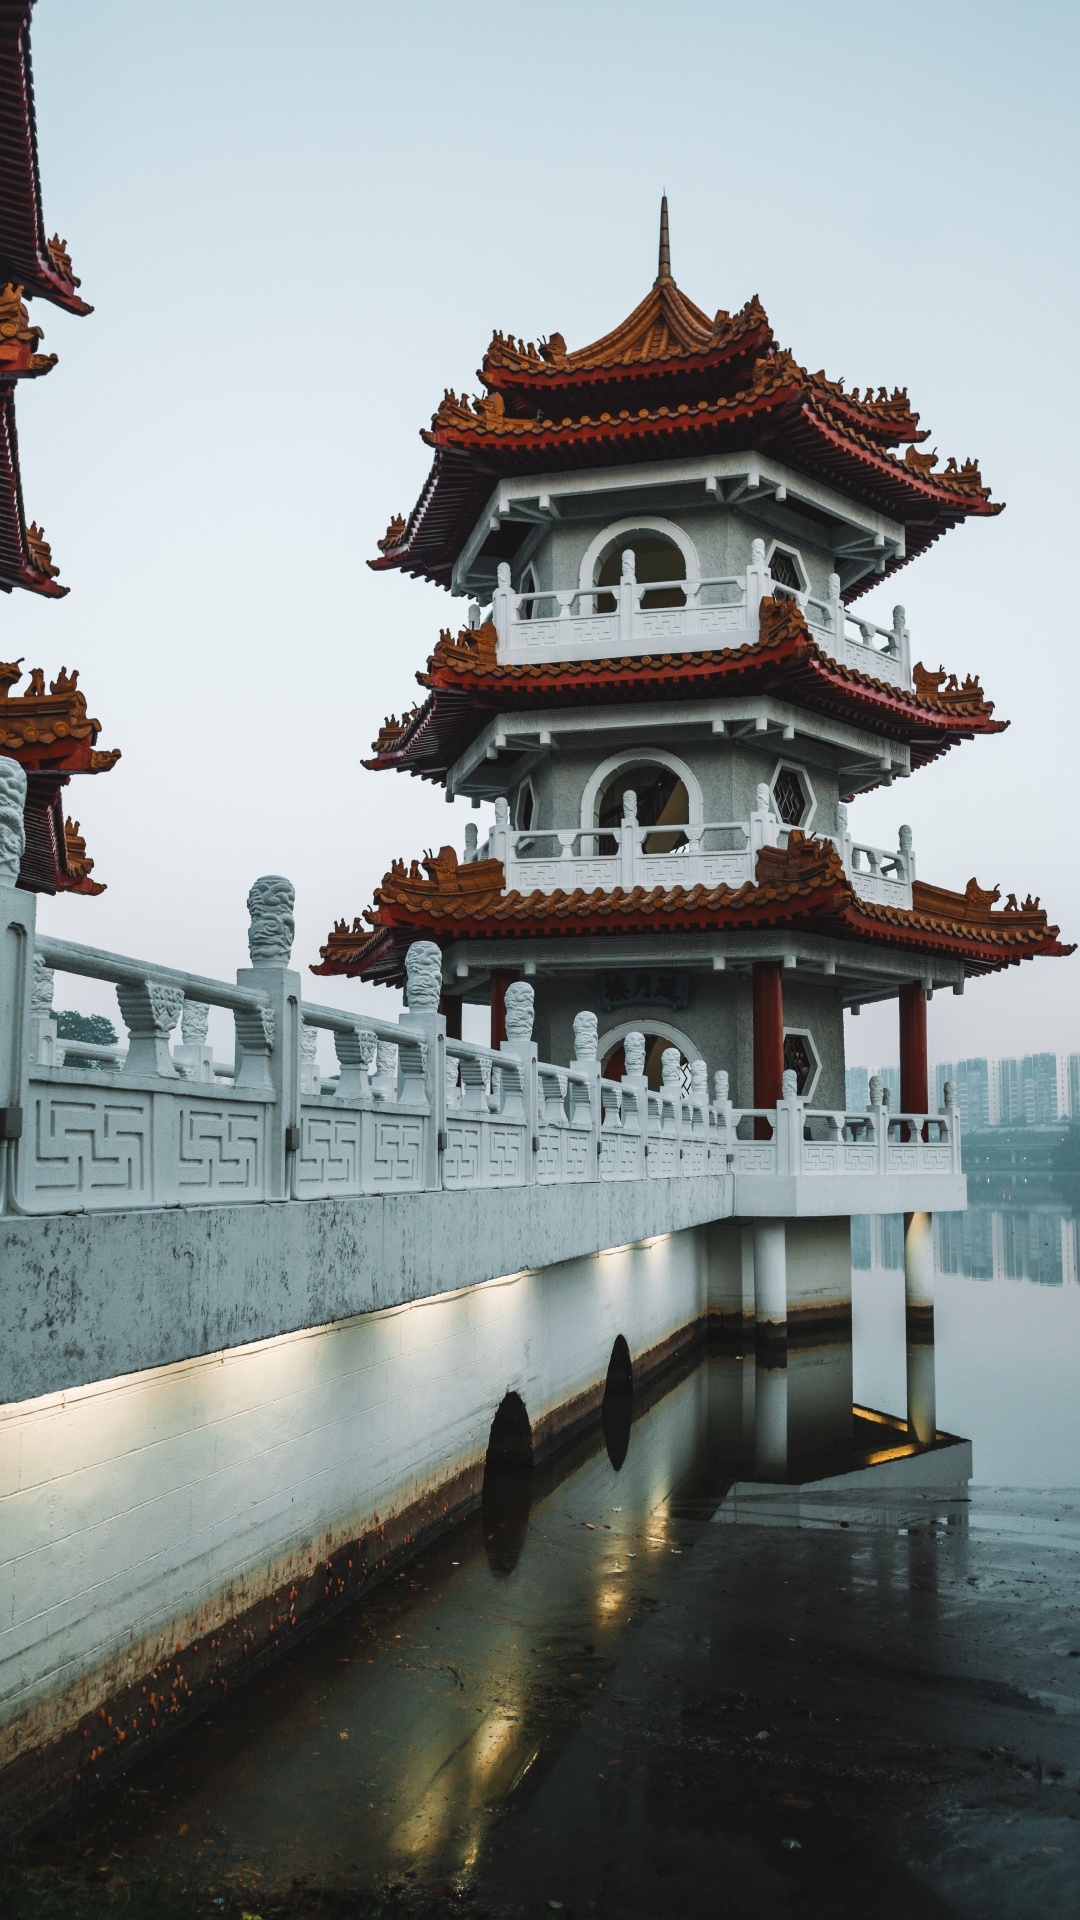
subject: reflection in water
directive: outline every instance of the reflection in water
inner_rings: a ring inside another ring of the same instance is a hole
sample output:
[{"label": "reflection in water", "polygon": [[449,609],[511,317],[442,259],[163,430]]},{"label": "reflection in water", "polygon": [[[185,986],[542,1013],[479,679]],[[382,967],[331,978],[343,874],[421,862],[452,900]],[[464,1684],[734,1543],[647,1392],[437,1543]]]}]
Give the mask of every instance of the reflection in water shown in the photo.
[{"label": "reflection in water", "polygon": [[634,1410],[633,1393],[633,1372],[630,1352],[624,1336],[620,1334],[614,1344],[609,1364],[601,1410],[602,1429],[609,1459],[617,1473],[625,1461],[629,1445]]},{"label": "reflection in water", "polygon": [[[134,1774],[128,1790],[89,1807],[68,1830],[63,1844],[124,1858],[128,1871],[267,1892],[307,1873],[328,1885],[365,1886],[402,1871],[439,1879],[469,1874],[487,1841],[493,1816],[520,1791],[536,1792],[584,1706],[631,1644],[623,1639],[633,1622],[644,1632],[655,1608],[675,1599],[695,1526],[760,1517],[802,1525],[814,1499],[836,1502],[838,1485],[850,1484],[861,1503],[874,1500],[873,1475],[939,1457],[911,1448],[902,1423],[852,1410],[850,1340],[789,1348],[786,1367],[758,1367],[753,1355],[714,1353],[677,1367],[634,1397],[628,1352],[613,1355],[602,1423],[534,1474],[527,1411],[517,1395],[507,1394],[492,1424],[480,1514],[424,1550],[409,1567],[269,1668]],[[898,1503],[909,1498],[894,1478],[885,1482],[893,1534]],[[955,1474],[962,1480],[967,1449],[956,1448]]]},{"label": "reflection in water", "polygon": [[507,1577],[516,1567],[526,1538],[533,1495],[534,1462],[531,1427],[524,1404],[517,1394],[509,1391],[500,1404],[491,1427],[485,1465],[481,1499],[481,1519],[489,1565],[496,1576]]},{"label": "reflection in water", "polygon": [[[934,1250],[937,1272],[981,1280],[1022,1280],[1045,1286],[1076,1285],[1078,1280],[1077,1214],[1080,1209],[1080,1189],[1074,1176],[1009,1174],[969,1176],[969,1208],[964,1212],[934,1216]],[[852,1259],[856,1271],[895,1270],[903,1267],[903,1216],[856,1217],[852,1221]]]}]

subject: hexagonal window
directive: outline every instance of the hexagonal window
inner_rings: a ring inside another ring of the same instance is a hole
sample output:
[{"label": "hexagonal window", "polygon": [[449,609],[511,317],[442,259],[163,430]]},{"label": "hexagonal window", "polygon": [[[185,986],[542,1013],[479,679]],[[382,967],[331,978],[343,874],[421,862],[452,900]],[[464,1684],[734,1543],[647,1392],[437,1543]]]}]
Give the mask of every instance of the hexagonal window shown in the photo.
[{"label": "hexagonal window", "polygon": [[779,818],[789,827],[800,826],[806,812],[807,804],[806,790],[800,777],[795,769],[784,767],[777,774],[772,787],[773,802]]},{"label": "hexagonal window", "polygon": [[803,589],[803,581],[797,560],[793,554],[781,548],[774,548],[769,561],[769,570],[774,586],[791,589],[797,592]]},{"label": "hexagonal window", "polygon": [[799,1096],[810,1096],[816,1087],[821,1069],[821,1063],[811,1034],[805,1030],[785,1030],[783,1046],[783,1062],[785,1071],[795,1071],[798,1091]]}]

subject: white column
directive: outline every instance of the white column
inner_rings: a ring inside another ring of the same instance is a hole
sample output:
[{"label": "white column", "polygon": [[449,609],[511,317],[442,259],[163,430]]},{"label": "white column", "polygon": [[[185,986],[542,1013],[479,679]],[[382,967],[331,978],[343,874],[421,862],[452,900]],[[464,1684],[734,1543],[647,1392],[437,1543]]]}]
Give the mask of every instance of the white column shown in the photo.
[{"label": "white column", "polygon": [[786,1229],[784,1220],[764,1220],[754,1224],[754,1286],[755,1318],[759,1335],[772,1336],[778,1339],[786,1339],[787,1306]]},{"label": "white column", "polygon": [[911,1436],[922,1444],[930,1444],[936,1436],[936,1397],[933,1306],[934,1292],[933,1218],[927,1211],[905,1214],[905,1284],[907,1363],[908,1421]]}]

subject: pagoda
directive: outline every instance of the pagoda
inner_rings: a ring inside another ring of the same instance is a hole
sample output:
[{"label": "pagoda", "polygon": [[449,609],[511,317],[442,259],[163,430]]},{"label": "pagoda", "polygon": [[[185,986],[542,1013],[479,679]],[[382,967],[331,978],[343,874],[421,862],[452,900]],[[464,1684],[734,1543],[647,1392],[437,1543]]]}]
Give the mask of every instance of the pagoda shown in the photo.
[{"label": "pagoda", "polygon": [[[81,297],[65,239],[47,237],[42,208],[30,44],[32,0],[0,0],[0,379],[0,591],[19,589],[54,601],[66,596],[41,526],[25,517],[15,416],[16,384],[50,373],[58,356],[39,352],[43,329],[31,324],[26,299],[37,298],[81,318],[93,311]],[[26,848],[17,884],[30,891],[101,894],[78,822],[65,816],[61,795],[73,774],[95,774],[111,769],[120,753],[96,748],[101,723],[89,717],[77,670],[69,674],[64,665],[47,687],[43,669],[33,668],[24,691],[13,700],[11,690],[22,678],[22,660],[0,661],[0,754],[19,761],[28,775],[25,808]]]},{"label": "pagoda", "polygon": [[860,793],[906,778],[961,742],[1004,729],[977,680],[916,663],[902,606],[885,628],[860,614],[858,600],[960,522],[998,514],[975,461],[938,463],[905,390],[859,389],[805,369],[777,341],[759,300],[710,319],[673,280],[665,200],[656,281],[631,316],[597,343],[571,352],[560,333],[528,345],[496,332],[479,371],[480,398],[445,395],[424,438],[434,452],[430,473],[411,515],[392,520],[372,566],[428,579],[471,601],[462,629],[443,632],[419,680],[423,699],[381,727],[367,768],[406,771],[495,810],[482,842],[471,822],[464,846],[395,862],[363,916],[334,926],[314,970],[401,986],[408,943],[423,937],[442,949],[447,1031],[459,1033],[462,1002],[489,1002],[493,1046],[503,1039],[505,988],[519,976],[533,981],[541,1057],[566,1058],[577,1011],[596,1011],[604,1073],[620,1078],[627,1035],[645,1032],[650,1083],[659,1084],[664,1049],[727,1069],[736,1105],[773,1108],[786,1070],[815,1107],[845,1107],[843,1010],[894,997],[900,1009],[901,1110],[927,1112],[926,1001],[932,992],[1064,947],[1038,901],[970,883],[961,894],[918,878],[909,828],[887,849],[860,842],[847,809]]}]

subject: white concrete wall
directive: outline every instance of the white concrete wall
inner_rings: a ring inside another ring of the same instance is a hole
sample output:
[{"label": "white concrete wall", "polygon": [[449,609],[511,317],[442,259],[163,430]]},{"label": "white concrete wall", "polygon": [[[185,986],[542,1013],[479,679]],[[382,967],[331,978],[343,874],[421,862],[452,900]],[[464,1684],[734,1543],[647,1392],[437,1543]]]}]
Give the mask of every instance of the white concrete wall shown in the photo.
[{"label": "white concrete wall", "polygon": [[310,1573],[324,1553],[365,1533],[484,1457],[493,1412],[508,1389],[521,1394],[533,1424],[603,1381],[616,1334],[638,1358],[702,1316],[706,1305],[706,1233],[691,1230],[209,1355],[0,1408],[0,1762],[71,1724],[112,1691],[145,1673],[174,1646],[211,1631],[290,1579]]}]

